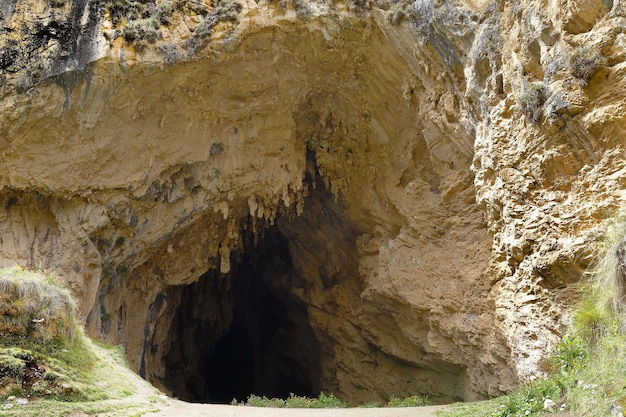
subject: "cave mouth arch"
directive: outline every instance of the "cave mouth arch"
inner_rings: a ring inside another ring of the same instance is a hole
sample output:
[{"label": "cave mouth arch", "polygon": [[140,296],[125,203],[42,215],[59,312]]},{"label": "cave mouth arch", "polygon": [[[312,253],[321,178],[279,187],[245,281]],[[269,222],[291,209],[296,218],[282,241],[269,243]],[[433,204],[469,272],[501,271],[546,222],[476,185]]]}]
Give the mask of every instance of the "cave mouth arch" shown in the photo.
[{"label": "cave mouth arch", "polygon": [[251,394],[270,397],[285,398],[292,394],[316,397],[320,392],[320,344],[310,325],[306,304],[291,293],[290,287],[293,283],[292,263],[286,238],[275,226],[270,226],[257,241],[250,233],[244,240],[244,248],[231,256],[236,259],[229,274],[222,274],[216,270],[209,270],[191,285],[170,287],[166,293],[167,300],[178,300],[170,331],[171,345],[164,359],[166,369],[164,382],[174,396],[186,401],[209,403],[230,403],[234,400],[245,401]]}]

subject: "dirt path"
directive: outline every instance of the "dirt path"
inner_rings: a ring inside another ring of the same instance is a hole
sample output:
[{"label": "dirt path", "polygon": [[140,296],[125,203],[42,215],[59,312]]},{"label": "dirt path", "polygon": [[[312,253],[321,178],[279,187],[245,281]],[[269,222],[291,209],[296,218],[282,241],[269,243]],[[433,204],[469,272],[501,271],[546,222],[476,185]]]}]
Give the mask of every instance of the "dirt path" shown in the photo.
[{"label": "dirt path", "polygon": [[194,417],[198,416],[205,417],[432,417],[436,416],[435,411],[443,409],[447,406],[412,407],[400,408],[358,408],[336,409],[286,409],[239,406],[186,403],[178,400],[168,400],[160,412],[144,414],[145,417],[177,417],[181,416]]},{"label": "dirt path", "polygon": [[[286,409],[223,405],[189,403],[169,398],[164,395],[126,367],[118,367],[135,386],[135,392],[132,396],[117,400],[107,400],[102,403],[117,403],[136,404],[138,410],[151,410],[160,409],[160,411],[142,414],[146,417],[259,417],[391,417],[436,417],[435,411],[445,409],[446,406],[412,407],[400,408],[358,408],[336,409]],[[101,350],[102,354],[114,363],[108,352]]]},{"label": "dirt path", "polygon": [[98,403],[105,405],[127,405],[138,412],[142,412],[156,410],[164,408],[169,401],[173,401],[168,398],[161,392],[128,368],[119,364],[117,360],[113,358],[109,352],[101,347],[96,346],[94,347],[103,358],[114,367],[132,383],[134,387],[134,393],[128,397],[104,400]]}]

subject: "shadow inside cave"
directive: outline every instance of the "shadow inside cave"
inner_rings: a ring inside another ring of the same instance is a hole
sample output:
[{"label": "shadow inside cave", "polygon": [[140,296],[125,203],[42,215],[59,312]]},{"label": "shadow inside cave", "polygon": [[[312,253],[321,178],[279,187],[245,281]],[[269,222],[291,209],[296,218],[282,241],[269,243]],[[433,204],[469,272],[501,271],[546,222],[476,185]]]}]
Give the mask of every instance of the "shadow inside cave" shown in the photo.
[{"label": "shadow inside cave", "polygon": [[233,399],[246,400],[250,394],[286,399],[290,394],[317,396],[320,390],[320,345],[309,323],[305,304],[290,292],[289,286],[293,284],[291,260],[285,238],[274,225],[267,230],[256,246],[251,235],[238,255],[239,261],[234,263],[230,274],[221,274],[215,270],[208,271],[192,285],[171,287],[166,296],[168,300],[179,300],[170,330],[170,347],[164,359],[166,366],[166,384],[174,396],[189,402],[230,403]]}]

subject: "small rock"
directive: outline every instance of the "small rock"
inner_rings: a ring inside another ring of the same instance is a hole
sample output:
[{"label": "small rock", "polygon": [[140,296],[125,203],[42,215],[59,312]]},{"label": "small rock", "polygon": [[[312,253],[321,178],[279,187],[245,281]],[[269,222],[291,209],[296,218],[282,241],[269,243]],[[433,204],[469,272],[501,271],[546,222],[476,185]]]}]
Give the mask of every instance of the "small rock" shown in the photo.
[{"label": "small rock", "polygon": [[545,399],[543,407],[544,409],[545,410],[549,412],[556,412],[557,410],[557,405],[553,400],[549,399]]},{"label": "small rock", "polygon": [[8,399],[6,400],[11,402],[16,400],[16,396],[12,396],[14,395],[10,396],[7,398]]},{"label": "small rock", "polygon": [[18,398],[15,400],[15,404],[19,406],[23,406],[27,405],[29,401],[28,400],[27,398]]},{"label": "small rock", "polygon": [[66,383],[62,383],[64,384],[61,384],[61,388],[65,390],[66,390],[70,388],[70,385]]},{"label": "small rock", "polygon": [[623,413],[623,409],[621,406],[617,405],[613,405],[611,408],[611,416],[620,417],[624,417]]},{"label": "small rock", "polygon": [[582,387],[583,390],[591,390],[596,388],[599,386],[596,384],[583,384]]},{"label": "small rock", "polygon": [[13,407],[14,405],[10,403],[5,403],[3,408],[5,409],[9,409]]}]

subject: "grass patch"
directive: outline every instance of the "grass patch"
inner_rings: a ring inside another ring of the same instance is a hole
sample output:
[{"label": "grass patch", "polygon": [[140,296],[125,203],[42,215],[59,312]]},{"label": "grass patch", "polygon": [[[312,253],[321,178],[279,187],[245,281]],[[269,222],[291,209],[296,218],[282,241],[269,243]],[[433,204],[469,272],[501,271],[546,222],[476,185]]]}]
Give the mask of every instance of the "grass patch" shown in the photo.
[{"label": "grass patch", "polygon": [[427,397],[417,396],[410,396],[405,398],[401,398],[393,396],[389,401],[387,405],[389,407],[418,407],[430,405],[432,404]]},{"label": "grass patch", "polygon": [[[270,398],[263,396],[250,395],[247,400],[245,404],[247,406],[260,407],[281,408],[285,408],[285,400],[277,398]],[[237,405],[235,400],[233,405]]]},{"label": "grass patch", "polygon": [[[134,412],[144,412],[148,406],[153,410],[155,405],[139,404],[123,401],[135,393],[135,385],[126,376],[122,367],[126,366],[123,351],[117,347],[98,345],[85,336],[82,328],[75,316],[75,303],[67,290],[61,287],[53,276],[23,270],[18,267],[0,271],[0,314],[3,318],[0,330],[0,407],[3,416],[65,416],[72,413],[99,414],[127,416]],[[27,405],[18,405],[25,399],[29,400]]]},{"label": "grass patch", "polygon": [[332,393],[327,395],[322,392],[317,399],[310,398],[291,395],[286,401],[286,408],[346,408],[348,404],[336,398]]},{"label": "grass patch", "polygon": [[537,124],[540,120],[543,114],[543,105],[545,101],[545,93],[543,83],[537,82],[529,85],[525,85],[524,88],[518,98],[518,103],[522,112],[530,123]]},{"label": "grass patch", "polygon": [[[188,54],[193,57],[211,35],[214,26],[221,22],[237,23],[243,5],[234,0],[214,0],[210,2],[199,0],[105,0],[104,5],[109,18],[115,30],[104,33],[111,40],[121,36],[126,44],[134,47],[136,51],[140,52],[144,50],[150,45],[156,44],[162,37],[161,28],[169,27],[177,14],[181,19],[185,16],[194,15],[202,17],[202,21],[195,27],[191,28],[193,33],[191,37],[185,44]],[[180,50],[173,45],[161,45],[155,49],[164,55],[165,60],[169,66],[181,59]]]},{"label": "grass patch", "polygon": [[[249,396],[246,402],[240,405],[259,407],[286,408],[346,408],[347,404],[334,396],[333,394],[328,394],[322,393],[316,398],[311,398],[304,396],[300,396],[292,394],[286,399],[270,398],[253,395]],[[234,400],[232,405],[237,405],[236,399]]]},{"label": "grass patch", "polygon": [[599,417],[617,415],[617,410],[626,409],[626,337],[616,332],[603,336],[593,348],[589,346],[588,341],[576,336],[568,336],[563,340],[550,360],[554,370],[547,378],[539,379],[521,387],[513,393],[490,401],[455,405],[450,410],[441,413],[440,417],[506,417],[539,416],[548,415],[543,405],[546,398],[555,402],[557,410],[561,410],[568,415],[582,417]]},{"label": "grass patch", "polygon": [[546,364],[550,372],[549,376],[523,386],[509,395],[486,402],[455,405],[451,410],[439,414],[444,417],[474,416],[479,417],[514,417],[547,415],[543,402],[549,399],[555,403],[555,407],[570,416],[590,417],[619,416],[626,408],[626,329],[624,315],[625,306],[626,250],[626,231],[622,221],[607,232],[607,243],[601,254],[601,262],[587,285],[588,290],[575,309],[574,320],[570,333],[563,338]]},{"label": "grass patch", "polygon": [[27,272],[17,266],[13,268],[0,270],[0,315],[3,319],[0,323],[0,337],[12,336],[23,337],[41,342],[48,342],[57,337],[72,341],[76,325],[74,312],[76,305],[68,290],[55,283],[53,277],[38,273]]},{"label": "grass patch", "polygon": [[[246,402],[238,404],[241,405],[260,407],[285,408],[345,408],[349,405],[331,394],[321,393],[318,398],[312,398],[291,394],[287,399],[271,398],[253,395],[249,396]],[[419,407],[432,404],[426,397],[416,396],[401,398],[393,396],[384,407]],[[376,402],[370,402],[359,405],[360,408],[377,408],[381,407],[380,403]],[[237,401],[233,400],[233,405],[238,405]]]},{"label": "grass patch", "polygon": [[141,406],[133,403],[121,404],[109,404],[104,402],[86,403],[67,402],[55,400],[43,399],[32,401],[26,406],[15,406],[10,409],[2,409],[1,415],[4,417],[31,417],[35,416],[56,417],[65,417],[73,415],[77,415],[100,416],[105,415],[108,417],[127,417],[133,415],[141,415],[146,412],[154,411],[158,411],[157,409],[136,411]]},{"label": "grass patch", "polygon": [[573,76],[580,80],[583,85],[587,85],[588,81],[596,72],[605,61],[605,59],[600,49],[595,47],[585,45],[575,48],[569,60],[569,65],[571,73]]}]

